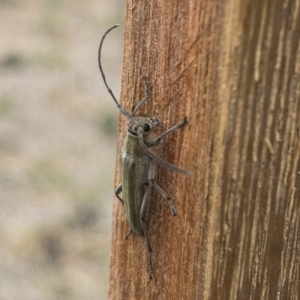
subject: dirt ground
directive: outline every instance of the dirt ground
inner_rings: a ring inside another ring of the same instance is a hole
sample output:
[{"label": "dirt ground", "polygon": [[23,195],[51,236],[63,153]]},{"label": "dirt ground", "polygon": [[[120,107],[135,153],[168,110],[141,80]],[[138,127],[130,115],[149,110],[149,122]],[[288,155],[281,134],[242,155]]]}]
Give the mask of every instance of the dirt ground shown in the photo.
[{"label": "dirt ground", "polygon": [[98,67],[97,54],[100,39],[105,30],[118,22],[122,25],[108,36],[103,51],[103,62],[108,82],[118,97],[120,91],[123,45],[124,1],[113,0],[109,1],[99,0],[74,1],[60,0],[0,0],[0,231],[0,300],[67,299],[107,299],[108,273],[114,182],[114,174],[116,154],[116,137],[118,112],[102,81]]}]

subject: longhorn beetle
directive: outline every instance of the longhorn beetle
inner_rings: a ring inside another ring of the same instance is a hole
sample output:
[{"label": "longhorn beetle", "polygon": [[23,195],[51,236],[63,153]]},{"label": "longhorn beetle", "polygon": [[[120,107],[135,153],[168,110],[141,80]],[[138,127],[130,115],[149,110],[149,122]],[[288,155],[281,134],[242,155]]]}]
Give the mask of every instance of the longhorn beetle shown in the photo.
[{"label": "longhorn beetle", "polygon": [[[136,112],[150,97],[150,84],[145,76],[145,86],[146,94],[144,98],[137,104],[132,113],[130,113],[120,105],[106,81],[101,62],[101,52],[104,41],[108,33],[120,25],[115,25],[107,30],[103,36],[100,43],[98,55],[98,61],[101,74],[106,87],[121,113],[129,118],[128,129],[122,150],[121,157],[121,182],[115,190],[115,195],[125,207],[125,212],[130,229],[125,239],[132,233],[144,236],[148,252],[148,262],[150,279],[152,279],[153,271],[151,255],[152,250],[147,229],[145,225],[145,216],[147,208],[149,195],[149,188],[151,184],[167,201],[171,211],[172,215],[176,216],[176,209],[170,197],[154,180],[155,170],[155,161],[172,170],[191,176],[191,172],[179,168],[154,155],[148,148],[158,145],[162,138],[187,124],[187,117],[180,123],[169,129],[153,140],[150,139],[150,132],[161,124],[157,118],[149,117],[135,116]],[[122,191],[123,199],[119,196]]]}]

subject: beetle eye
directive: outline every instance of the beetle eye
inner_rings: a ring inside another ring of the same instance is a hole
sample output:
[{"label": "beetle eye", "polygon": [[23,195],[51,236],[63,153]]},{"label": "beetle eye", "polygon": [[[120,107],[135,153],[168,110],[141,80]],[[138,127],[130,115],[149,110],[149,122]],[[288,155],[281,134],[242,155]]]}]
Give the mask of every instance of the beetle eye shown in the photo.
[{"label": "beetle eye", "polygon": [[150,130],[151,129],[149,124],[147,123],[145,123],[144,122],[143,127],[144,132],[149,132]]}]

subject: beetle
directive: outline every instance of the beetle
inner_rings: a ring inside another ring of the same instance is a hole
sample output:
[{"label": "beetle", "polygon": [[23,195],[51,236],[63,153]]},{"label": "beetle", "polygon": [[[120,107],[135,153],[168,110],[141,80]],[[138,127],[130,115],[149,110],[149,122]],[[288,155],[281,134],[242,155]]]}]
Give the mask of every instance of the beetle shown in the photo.
[{"label": "beetle", "polygon": [[[131,233],[144,236],[148,252],[148,258],[149,276],[151,280],[153,275],[153,270],[151,254],[152,250],[148,233],[145,223],[145,216],[147,209],[149,194],[149,189],[151,185],[166,199],[170,208],[172,215],[176,216],[176,209],[169,195],[158,185],[154,179],[155,171],[155,161],[168,168],[186,175],[191,176],[191,172],[179,168],[158,157],[148,149],[159,144],[162,138],[187,124],[187,116],[183,121],[164,132],[153,140],[151,137],[151,132],[160,125],[160,121],[156,118],[151,117],[135,116],[140,107],[150,98],[150,84],[145,76],[145,97],[137,104],[132,113],[130,113],[123,107],[119,103],[107,83],[101,61],[101,54],[103,43],[108,33],[120,25],[117,24],[107,30],[101,39],[98,54],[98,59],[99,67],[105,86],[122,114],[129,118],[128,128],[121,154],[121,182],[117,187],[115,191],[116,196],[124,206],[126,216],[129,224],[130,230],[126,236],[126,240]],[[123,199],[119,196],[122,191]]]}]

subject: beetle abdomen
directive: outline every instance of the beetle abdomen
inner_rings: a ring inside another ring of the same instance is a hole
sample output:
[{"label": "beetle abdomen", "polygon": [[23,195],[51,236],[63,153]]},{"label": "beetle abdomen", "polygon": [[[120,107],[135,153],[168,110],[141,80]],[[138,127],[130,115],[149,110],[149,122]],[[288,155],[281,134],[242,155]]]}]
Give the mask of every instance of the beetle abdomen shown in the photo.
[{"label": "beetle abdomen", "polygon": [[122,152],[122,175],[123,195],[124,205],[125,211],[129,225],[132,231],[138,234],[143,235],[143,230],[140,219],[141,208],[146,189],[148,188],[148,178],[149,162],[149,158],[145,156],[140,157],[131,155],[126,152]]}]

